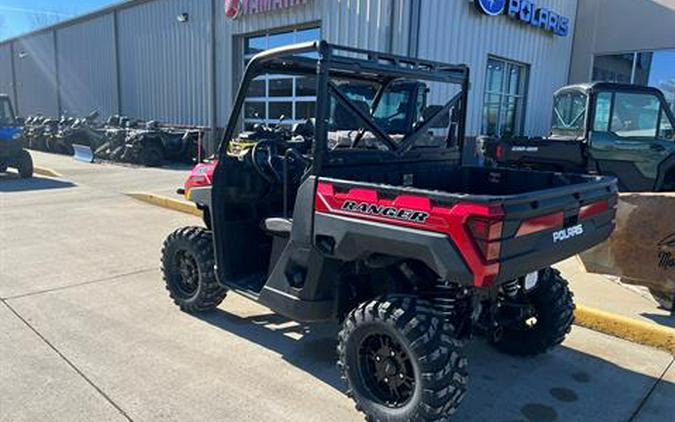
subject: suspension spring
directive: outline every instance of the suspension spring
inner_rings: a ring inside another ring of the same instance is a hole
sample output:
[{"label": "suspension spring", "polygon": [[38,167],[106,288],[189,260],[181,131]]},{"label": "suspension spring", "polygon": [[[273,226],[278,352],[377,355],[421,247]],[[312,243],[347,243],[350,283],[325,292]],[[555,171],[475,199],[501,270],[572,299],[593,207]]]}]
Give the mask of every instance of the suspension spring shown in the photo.
[{"label": "suspension spring", "polygon": [[520,289],[520,285],[517,279],[516,279],[503,284],[502,288],[504,292],[509,298],[513,298],[516,297]]},{"label": "suspension spring", "polygon": [[432,304],[435,314],[445,321],[453,323],[459,329],[464,326],[465,322],[470,321],[471,299],[471,291],[467,288],[454,284],[437,284],[432,291],[426,292],[424,296],[428,298]]}]

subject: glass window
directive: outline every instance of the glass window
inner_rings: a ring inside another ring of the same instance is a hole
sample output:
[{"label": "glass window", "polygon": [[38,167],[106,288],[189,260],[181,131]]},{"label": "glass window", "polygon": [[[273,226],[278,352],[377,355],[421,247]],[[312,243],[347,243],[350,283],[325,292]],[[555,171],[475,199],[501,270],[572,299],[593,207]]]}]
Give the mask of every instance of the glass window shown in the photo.
[{"label": "glass window", "polygon": [[630,83],[654,87],[662,91],[671,109],[675,112],[675,50],[658,50],[658,51],[596,56],[594,60],[593,81],[601,81],[623,83]]},{"label": "glass window", "polygon": [[245,118],[250,119],[262,120],[266,119],[266,105],[264,102],[260,102],[246,101],[244,109],[245,111]]},{"label": "glass window", "polygon": [[300,101],[295,103],[296,108],[295,113],[295,118],[297,119],[304,120],[316,117],[315,110],[315,102],[311,101]]},{"label": "glass window", "polygon": [[296,96],[316,96],[316,87],[317,81],[315,77],[297,77],[296,80]]},{"label": "glass window", "polygon": [[554,100],[552,131],[564,135],[579,136],[583,136],[585,123],[587,98],[585,94],[574,92],[559,94]]},{"label": "glass window", "polygon": [[616,93],[610,126],[610,130],[617,135],[623,137],[650,138],[655,138],[657,134],[657,127],[659,116],[661,110],[658,98],[652,95],[644,94]]},{"label": "glass window", "polygon": [[483,107],[482,133],[486,135],[512,137],[521,135],[527,76],[527,66],[489,57],[486,76],[486,89]]},{"label": "glass window", "polygon": [[613,93],[604,92],[599,94],[596,101],[595,115],[594,120],[593,130],[600,132],[607,132],[609,129],[609,125],[612,99]]},{"label": "glass window", "polygon": [[293,102],[269,102],[269,119],[277,121],[282,119],[282,116],[285,121],[292,118],[292,114]]},{"label": "glass window", "polygon": [[601,81],[619,83],[630,83],[632,79],[634,58],[633,52],[628,54],[620,54],[596,56],[594,61],[593,76],[593,81]]},{"label": "glass window", "polygon": [[283,78],[281,79],[275,78],[269,80],[269,97],[293,97],[293,78]]},{"label": "glass window", "polygon": [[15,123],[14,115],[13,115],[9,100],[5,98],[6,99],[0,99],[0,126],[14,125]]},{"label": "glass window", "polygon": [[659,138],[664,139],[671,139],[675,136],[675,132],[673,130],[673,125],[668,116],[665,110],[661,110],[661,117],[659,129]]},{"label": "glass window", "polygon": [[[316,78],[284,75],[266,75],[256,78],[250,85],[247,96],[250,100],[245,103],[244,111],[245,127],[252,127],[252,123],[278,124],[280,116],[284,116],[287,124],[301,123],[310,117],[314,117],[314,106],[316,94]],[[295,43],[320,39],[320,28],[314,27],[266,34],[244,38],[244,63],[248,62],[254,54],[269,49]]]},{"label": "glass window", "polygon": [[259,77],[250,82],[248,93],[248,97],[265,97],[267,91],[266,86],[267,82],[265,77]]}]

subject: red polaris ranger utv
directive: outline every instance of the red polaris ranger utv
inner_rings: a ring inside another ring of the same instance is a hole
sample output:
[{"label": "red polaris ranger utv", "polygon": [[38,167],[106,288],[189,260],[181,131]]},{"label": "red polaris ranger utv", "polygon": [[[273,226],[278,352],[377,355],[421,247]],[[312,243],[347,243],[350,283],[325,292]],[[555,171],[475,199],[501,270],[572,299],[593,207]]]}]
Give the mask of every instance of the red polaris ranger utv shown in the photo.
[{"label": "red polaris ranger utv", "polygon": [[[550,265],[604,241],[614,229],[617,184],[612,178],[519,170],[460,167],[459,159],[464,137],[469,71],[464,67],[314,42],[263,51],[249,61],[215,162],[199,166],[188,181],[186,195],[205,211],[205,227],[182,227],[169,236],[163,247],[162,268],[170,297],[186,312],[206,311],[219,305],[229,291],[237,292],[297,321],[332,321],[342,325],[337,350],[338,367],[347,385],[347,393],[370,421],[424,422],[445,420],[461,402],[467,385],[467,362],[461,347],[472,334],[484,334],[504,353],[527,355],[542,353],[562,342],[571,327],[574,305],[567,283]],[[250,131],[250,119],[261,117],[247,97],[258,88],[264,74],[292,76],[316,97],[316,107],[307,120],[298,122],[299,108],[293,127],[257,125]],[[414,124],[400,123],[413,115]]]}]

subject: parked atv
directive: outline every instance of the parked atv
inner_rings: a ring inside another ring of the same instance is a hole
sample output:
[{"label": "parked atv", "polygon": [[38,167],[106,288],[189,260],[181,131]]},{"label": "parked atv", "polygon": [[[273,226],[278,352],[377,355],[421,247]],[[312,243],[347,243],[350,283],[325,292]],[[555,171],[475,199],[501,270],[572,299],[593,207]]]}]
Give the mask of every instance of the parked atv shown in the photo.
[{"label": "parked atv", "polygon": [[96,158],[117,161],[121,161],[126,148],[127,138],[130,132],[137,129],[142,123],[124,116],[114,115],[107,120],[102,130],[105,136],[105,141],[93,151]]},{"label": "parked atv", "polygon": [[30,178],[33,174],[33,161],[28,151],[23,148],[23,131],[21,123],[15,116],[11,102],[8,96],[4,94],[0,94],[0,173],[5,173],[8,167],[16,168],[21,178]]},{"label": "parked atv", "polygon": [[73,144],[89,147],[93,151],[98,148],[107,141],[105,133],[99,129],[96,123],[99,113],[95,111],[85,117],[74,119],[72,123],[61,128],[57,134],[55,143],[63,150],[72,154],[73,150]]},{"label": "parked atv", "polygon": [[[466,115],[469,72],[466,67],[337,46],[318,41],[279,48],[255,55],[249,62],[215,162],[197,167],[188,180],[189,196],[204,212],[206,227],[180,227],[165,240],[162,252],[162,270],[170,297],[185,312],[201,312],[217,307],[231,290],[298,321],[331,321],[341,324],[337,352],[338,368],[357,407],[372,421],[405,422],[441,421],[453,414],[465,395],[468,375],[463,343],[475,333],[485,333],[501,352],[519,355],[540,354],[562,343],[573,321],[574,302],[567,283],[551,265],[603,241],[613,232],[617,189],[614,178],[459,166]],[[317,77],[316,119],[281,136],[275,129],[267,139],[240,138],[244,99],[253,79],[265,74]],[[394,84],[404,78],[458,89],[458,94],[430,111],[418,110],[415,124],[398,137],[386,132],[385,106],[396,112],[416,106],[401,95],[389,95]],[[339,143],[328,149],[338,106],[356,123],[354,130],[373,142]],[[345,83],[376,85],[377,94],[367,109],[345,95]],[[444,133],[429,130],[450,115]]]}]

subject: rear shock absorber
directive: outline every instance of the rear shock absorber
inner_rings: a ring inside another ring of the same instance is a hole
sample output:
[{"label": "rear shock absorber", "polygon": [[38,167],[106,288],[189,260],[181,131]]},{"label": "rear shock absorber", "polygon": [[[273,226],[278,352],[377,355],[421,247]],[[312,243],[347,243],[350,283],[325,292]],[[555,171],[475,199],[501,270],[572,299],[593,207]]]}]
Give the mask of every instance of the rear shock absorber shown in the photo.
[{"label": "rear shock absorber", "polygon": [[452,324],[460,337],[470,336],[471,318],[471,289],[455,284],[447,283],[439,284],[434,286],[432,290],[425,292],[423,296],[430,301],[433,307],[435,314],[443,320]]},{"label": "rear shock absorber", "polygon": [[502,287],[504,294],[510,298],[515,298],[517,295],[520,289],[520,285],[518,279],[517,279],[510,281],[503,284]]}]

